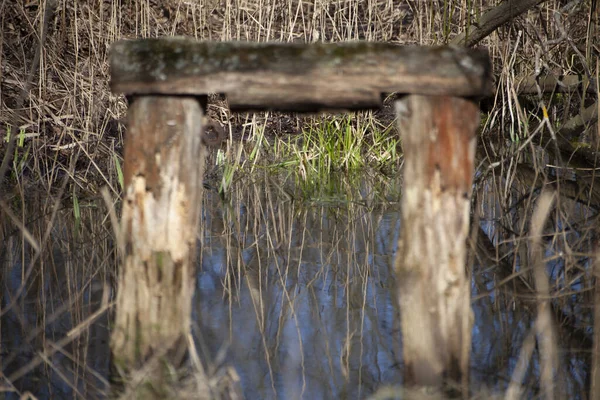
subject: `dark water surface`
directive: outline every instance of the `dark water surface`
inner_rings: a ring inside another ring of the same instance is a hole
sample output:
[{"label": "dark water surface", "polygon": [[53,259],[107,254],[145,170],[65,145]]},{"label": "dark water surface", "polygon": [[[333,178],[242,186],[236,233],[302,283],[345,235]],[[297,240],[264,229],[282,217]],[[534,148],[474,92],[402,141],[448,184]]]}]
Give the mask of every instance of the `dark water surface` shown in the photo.
[{"label": "dark water surface", "polygon": [[[282,185],[254,182],[233,186],[225,201],[215,191],[206,191],[201,228],[193,329],[199,353],[208,369],[234,367],[247,399],[305,399],[366,398],[382,386],[402,384],[402,357],[393,266],[393,259],[400,229],[400,180],[391,180],[378,189],[369,176],[362,178],[360,187],[344,183],[309,200],[293,199]],[[2,285],[2,316],[0,322],[2,372],[12,380],[1,381],[7,398],[17,398],[27,390],[39,398],[103,398],[108,391],[110,313],[105,311],[113,299],[116,265],[112,231],[101,201],[84,204],[81,221],[74,220],[72,208],[60,209],[55,219],[51,219],[51,206],[38,199],[21,205],[26,227],[40,244],[47,229],[50,233],[39,257],[10,221],[2,221],[1,281]],[[538,194],[525,186],[491,179],[476,184],[474,208],[479,219],[479,240],[471,258],[474,318],[471,373],[473,390],[502,394],[510,384],[526,336],[532,331],[537,310],[528,261],[528,242],[523,230],[531,215],[531,201]],[[556,375],[557,388],[569,398],[585,398],[589,383],[592,336],[591,252],[597,217],[593,209],[565,199],[547,224],[546,253],[557,331],[560,365]],[[539,355],[535,347],[523,383],[523,398],[534,398],[539,389]],[[516,271],[523,275],[507,280]]]}]

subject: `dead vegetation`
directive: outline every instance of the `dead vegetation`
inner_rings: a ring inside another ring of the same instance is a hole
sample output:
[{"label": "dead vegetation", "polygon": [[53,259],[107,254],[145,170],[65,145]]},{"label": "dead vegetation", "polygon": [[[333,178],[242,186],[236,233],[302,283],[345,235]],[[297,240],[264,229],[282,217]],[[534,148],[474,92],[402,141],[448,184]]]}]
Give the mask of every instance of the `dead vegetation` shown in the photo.
[{"label": "dead vegetation", "polygon": [[[440,1],[346,0],[342,1],[254,0],[85,1],[46,0],[0,2],[0,180],[0,260],[5,293],[0,314],[18,320],[24,344],[16,349],[5,346],[8,330],[1,329],[3,388],[24,395],[23,378],[40,365],[62,377],[77,398],[106,395],[108,364],[98,365],[92,374],[83,359],[73,355],[108,333],[108,314],[117,265],[113,236],[98,189],[108,187],[110,198],[119,199],[126,100],[110,93],[108,59],[110,45],[117,39],[185,35],[207,40],[308,41],[374,40],[423,45],[448,44],[461,33],[479,28],[483,14],[501,1],[472,0]],[[534,328],[519,347],[511,341],[514,314],[499,313],[486,317],[483,335],[525,364],[542,351],[550,360],[543,366],[556,369],[554,394],[547,368],[538,380],[517,367],[514,372],[510,395],[526,393],[565,397],[568,390],[588,396],[591,382],[597,387],[598,361],[593,361],[594,379],[585,366],[592,366],[592,336],[595,277],[592,267],[598,240],[598,130],[599,12],[596,1],[549,0],[514,18],[477,43],[488,48],[493,59],[497,90],[494,97],[482,101],[484,111],[478,153],[479,168],[474,187],[476,218],[482,228],[473,229],[474,301],[492,309],[541,309],[533,318],[521,317]],[[217,237],[239,253],[227,254],[228,274],[222,279],[231,299],[242,279],[255,288],[251,296],[260,319],[265,315],[263,299],[259,261],[247,266],[239,261],[247,243],[233,239],[242,237],[241,218],[231,211],[244,202],[268,207],[271,216],[258,211],[246,227],[262,239],[270,254],[284,260],[295,255],[291,244],[299,239],[287,236],[294,211],[275,204],[291,200],[289,184],[261,192],[240,188],[240,169],[229,183],[229,209]],[[272,137],[298,133],[304,127],[318,126],[318,119],[266,113],[232,117],[224,100],[214,96],[208,114],[228,129],[234,138],[244,139],[244,158],[267,142],[255,140],[266,128]],[[206,361],[194,360],[194,371],[207,371],[184,377],[179,398],[210,385],[212,397],[236,398],[238,379],[235,372],[222,365],[206,367]],[[357,115],[352,123],[368,119],[370,126],[386,129],[392,125],[391,111]],[[543,187],[557,192],[546,214],[534,210]],[[324,244],[328,255],[358,262],[332,238]],[[535,336],[543,337],[550,307],[556,331],[535,350]],[[390,194],[382,190],[381,198],[371,198],[348,219],[380,207],[379,201]],[[241,155],[239,142],[228,142],[221,151],[231,163]],[[58,354],[75,360],[68,376],[50,360]],[[367,302],[359,286],[348,297],[348,309]],[[548,288],[541,285],[540,258],[551,267]],[[273,178],[262,176],[246,180],[259,187],[270,186]],[[477,371],[479,381],[496,378],[491,367]],[[14,265],[21,265],[17,287],[9,279]],[[508,355],[485,364],[499,368],[508,364]],[[62,319],[69,319],[70,330],[54,329]],[[379,175],[372,180],[384,187],[390,182]],[[23,317],[33,309],[39,315],[34,321]],[[577,364],[571,367],[556,367],[556,357],[564,357],[562,365]],[[78,376],[89,379],[82,394]],[[483,350],[474,353],[474,360],[484,359]],[[570,348],[580,356],[567,360]],[[107,352],[85,357],[107,358]],[[239,271],[239,265],[249,268],[246,276]],[[563,356],[550,351],[558,345]],[[267,339],[260,343],[269,354]],[[38,384],[27,382],[33,393]],[[366,266],[355,273],[367,275]],[[344,379],[358,379],[349,372]]]}]

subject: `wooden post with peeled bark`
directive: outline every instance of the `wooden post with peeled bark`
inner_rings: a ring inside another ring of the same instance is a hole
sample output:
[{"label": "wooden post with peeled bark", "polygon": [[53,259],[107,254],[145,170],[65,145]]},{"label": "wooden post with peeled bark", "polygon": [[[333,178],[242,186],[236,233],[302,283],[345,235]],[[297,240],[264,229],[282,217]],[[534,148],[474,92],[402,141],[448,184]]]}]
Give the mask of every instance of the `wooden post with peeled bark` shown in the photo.
[{"label": "wooden post with peeled bark", "polygon": [[396,103],[396,107],[405,158],[402,203],[401,234],[395,263],[401,318],[405,384],[442,387],[446,379],[466,386],[471,337],[470,283],[466,269],[466,242],[469,231],[471,188],[474,171],[476,132],[479,122],[479,107],[471,100],[456,97],[410,95]]},{"label": "wooden post with peeled bark", "polygon": [[112,334],[112,350],[118,365],[139,367],[150,355],[159,354],[175,345],[190,332],[191,305],[194,289],[196,238],[200,209],[205,151],[201,135],[203,110],[198,100],[192,97],[141,96],[133,101],[128,114],[128,128],[125,145],[124,181],[125,185],[121,229],[123,244],[122,265],[118,289],[115,327]]},{"label": "wooden post with peeled bark", "polygon": [[411,47],[368,42],[295,44],[291,43],[205,42],[184,38],[167,38],[116,42],[111,51],[111,90],[136,98],[129,110],[125,157],[125,188],[121,229],[124,241],[112,343],[113,358],[126,372],[138,368],[154,355],[169,353],[168,349],[189,336],[194,280],[195,241],[200,212],[204,148],[209,142],[202,135],[204,101],[209,93],[224,94],[232,111],[270,110],[314,113],[323,110],[354,110],[379,108],[385,95],[396,93],[408,95],[397,104],[405,156],[402,232],[396,262],[405,365],[404,371],[406,384],[442,386],[445,378],[466,383],[471,323],[465,256],[478,110],[476,103],[466,99],[489,95],[492,89],[489,57],[485,51],[451,47]]}]

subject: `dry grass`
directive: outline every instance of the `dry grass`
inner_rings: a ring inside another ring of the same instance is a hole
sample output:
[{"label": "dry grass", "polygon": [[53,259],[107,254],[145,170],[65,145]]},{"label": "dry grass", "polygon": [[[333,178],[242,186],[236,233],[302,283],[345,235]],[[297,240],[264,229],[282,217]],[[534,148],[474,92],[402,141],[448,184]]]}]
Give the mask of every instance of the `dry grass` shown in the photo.
[{"label": "dry grass", "polygon": [[[108,87],[109,71],[107,59],[111,42],[123,38],[187,35],[209,40],[310,41],[378,40],[425,45],[445,43],[469,24],[475,23],[483,11],[493,6],[494,2],[473,1],[420,1],[358,0],[301,2],[297,1],[164,1],[98,2],[84,1],[75,3],[57,0],[39,3],[3,2],[2,7],[2,81],[0,88],[0,131],[4,137],[13,123],[22,136],[9,177],[21,186],[42,185],[48,192],[68,169],[70,159],[77,158],[73,181],[82,191],[95,193],[100,186],[107,185],[116,197],[119,191],[114,154],[121,154],[123,127],[120,121],[125,115],[126,106],[122,98],[111,94]],[[580,2],[572,9],[563,9],[558,1],[549,1],[494,33],[483,42],[493,56],[498,82],[498,91],[485,131],[516,141],[525,138],[543,117],[540,105],[545,105],[552,126],[557,127],[593,100],[574,93],[566,95],[564,100],[543,96],[540,100],[530,99],[527,105],[517,96],[520,79],[538,74],[583,74],[595,77],[594,56],[598,51],[592,12],[586,2]],[[39,64],[35,71],[30,71],[44,25],[44,11],[56,2],[55,14],[49,21]],[[237,127],[244,121],[228,113],[220,102],[213,105],[210,110],[221,121]],[[28,72],[33,78],[22,105],[17,104],[22,90],[28,87]]]},{"label": "dry grass", "polygon": [[[186,35],[208,40],[301,41],[381,40],[407,44],[429,45],[446,43],[500,1],[284,0],[168,0],[96,1],[91,0],[0,1],[0,158],[5,159],[10,148],[4,138],[16,137],[0,201],[0,254],[2,281],[10,298],[2,303],[2,313],[20,321],[24,344],[18,350],[3,350],[4,388],[17,390],[10,385],[40,365],[70,384],[75,396],[83,398],[107,393],[107,363],[90,370],[85,358],[107,359],[108,315],[117,262],[112,231],[104,202],[99,200],[99,188],[108,187],[111,197],[118,200],[121,191],[120,172],[126,107],[124,99],[110,94],[108,58],[111,43],[122,38]],[[598,212],[600,201],[594,164],[574,164],[574,159],[557,150],[553,138],[561,135],[561,127],[588,107],[597,106],[597,90],[519,95],[522,80],[536,76],[577,74],[598,81],[598,10],[592,10],[590,1],[549,0],[493,33],[482,42],[493,58],[498,90],[494,99],[485,100],[486,114],[481,133],[480,162],[475,194],[480,206],[483,230],[478,241],[475,300],[494,310],[536,304],[541,295],[534,289],[533,266],[540,262],[528,252],[531,216],[542,185],[556,189],[559,194],[543,229],[544,262],[560,270],[550,275],[549,295],[557,325],[557,339],[566,348],[587,347],[593,277],[588,267],[598,240]],[[250,231],[257,239],[256,252],[267,251],[266,259],[275,260],[275,280],[281,284],[292,321],[295,316],[293,290],[285,285],[287,277],[299,274],[299,255],[288,249],[301,245],[290,234],[297,211],[280,204],[295,197],[319,197],[319,205],[335,202],[323,188],[304,188],[304,194],[296,195],[299,184],[279,184],[278,169],[260,176],[261,167],[274,161],[255,154],[282,155],[271,146],[283,134],[318,125],[318,120],[267,114],[232,116],[223,101],[215,98],[209,107],[210,114],[249,141],[225,144],[221,166],[234,166],[224,207],[221,239],[229,249],[224,286],[232,300],[242,280],[250,287],[265,354],[272,355],[282,332],[267,333],[262,257],[249,266],[243,260],[245,232]],[[357,232],[370,236],[375,229],[372,221],[358,217],[382,207],[383,199],[398,195],[381,190],[376,182],[368,193],[373,196],[344,217],[336,236],[323,241],[318,253],[338,266],[354,265],[356,269],[340,272],[339,282],[346,282],[347,331],[340,333],[347,346],[341,356],[347,372],[351,370],[348,354],[363,346],[362,337],[357,338],[351,326],[367,319],[365,282],[353,277],[368,275],[368,266],[354,248],[345,248],[339,243],[352,243]],[[187,378],[178,395],[183,398],[209,382],[216,396],[235,398],[236,376],[226,368],[204,368],[209,372]],[[566,138],[582,148],[596,150],[600,133],[590,120],[586,120]],[[505,333],[514,327],[507,312],[491,318],[490,325]],[[393,116],[380,112],[369,126],[389,127]],[[88,354],[81,350],[104,337],[104,353]],[[235,211],[243,205],[254,204],[253,219],[242,219]],[[331,191],[356,196],[356,184],[342,184]],[[18,288],[9,286],[14,265],[22,265]],[[257,140],[266,127],[276,127],[273,141]],[[371,121],[371,115],[357,114],[351,123],[360,132],[361,120]],[[516,346],[507,334],[503,339],[507,354],[514,354]],[[239,179],[254,169],[251,187],[244,187]],[[14,361],[24,357],[28,360],[21,369],[10,371]],[[51,361],[57,354],[72,362],[62,365]],[[45,24],[44,13],[54,5],[54,14]],[[348,372],[338,383],[359,377]],[[389,186],[385,177],[377,176],[373,181]],[[329,272],[317,269],[315,281]],[[202,363],[195,360],[195,372],[202,371]],[[91,324],[103,319],[104,330]],[[532,379],[523,381],[523,387],[533,386]],[[317,217],[305,211],[304,220]],[[38,317],[28,320],[27,311]]]}]

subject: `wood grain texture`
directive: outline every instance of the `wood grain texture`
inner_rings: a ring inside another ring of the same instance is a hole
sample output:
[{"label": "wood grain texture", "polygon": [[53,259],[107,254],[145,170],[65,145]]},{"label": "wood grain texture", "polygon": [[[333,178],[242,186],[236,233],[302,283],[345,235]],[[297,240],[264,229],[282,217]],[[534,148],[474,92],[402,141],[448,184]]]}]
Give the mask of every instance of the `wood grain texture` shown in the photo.
[{"label": "wood grain texture", "polygon": [[467,389],[471,320],[469,280],[466,273],[466,240],[469,230],[469,216],[471,189],[474,171],[475,135],[479,120],[479,110],[475,103],[461,98],[412,95],[396,103],[399,125],[405,157],[402,205],[401,231],[395,263],[401,319],[404,366],[404,384],[443,387],[447,379]]},{"label": "wood grain texture", "polygon": [[317,111],[325,109],[362,109],[380,107],[384,94],[397,93],[479,97],[489,95],[492,89],[490,60],[486,51],[452,47],[431,47],[401,46],[389,43],[361,42],[300,44],[292,43],[206,42],[179,37],[172,38],[120,41],[114,44],[111,51],[111,86],[114,93],[135,94],[204,95],[212,93],[226,94],[232,110],[244,110]]},{"label": "wood grain texture", "polygon": [[145,96],[135,100],[129,110],[124,169],[125,186],[121,227],[124,251],[119,278],[116,306],[115,326],[110,344],[116,361],[130,369],[138,367],[156,352],[162,352],[190,334],[191,302],[194,291],[194,266],[197,228],[199,222],[205,150],[202,140],[202,107],[194,98]]}]

